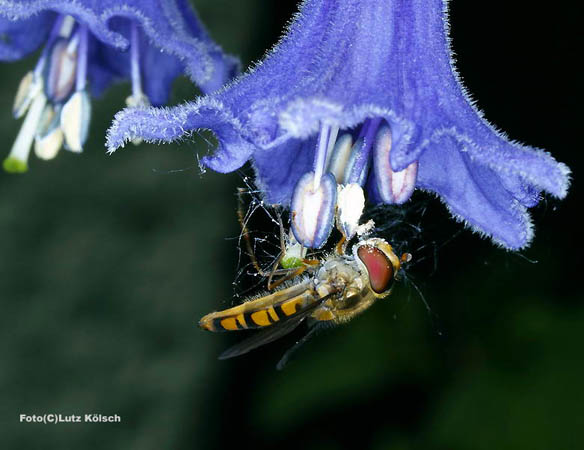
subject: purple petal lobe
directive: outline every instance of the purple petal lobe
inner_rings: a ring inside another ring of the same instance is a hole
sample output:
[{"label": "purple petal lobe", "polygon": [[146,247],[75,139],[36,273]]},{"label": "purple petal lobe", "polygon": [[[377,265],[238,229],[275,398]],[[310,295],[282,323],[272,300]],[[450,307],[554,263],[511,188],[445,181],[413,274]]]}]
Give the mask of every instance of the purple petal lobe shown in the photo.
[{"label": "purple petal lobe", "polygon": [[310,248],[319,248],[323,246],[331,232],[333,226],[337,192],[337,185],[333,175],[328,173],[323,176],[319,184],[315,189],[315,172],[309,172],[300,178],[294,191],[291,206],[291,214],[292,230],[297,240],[304,246]]},{"label": "purple petal lobe", "polygon": [[0,61],[14,61],[22,58],[34,51],[45,41],[48,35],[55,17],[53,12],[46,12],[33,16],[21,21],[14,21],[4,16],[2,12],[2,2],[0,2]]},{"label": "purple petal lobe", "polygon": [[420,188],[438,192],[455,218],[480,234],[491,235],[496,242],[509,249],[519,249],[528,245],[533,235],[531,222],[525,208],[502,184],[497,172],[472,161],[467,154],[459,150],[457,141],[449,137],[441,141],[441,152],[425,152],[420,159],[418,182]]},{"label": "purple petal lobe", "polygon": [[243,165],[256,147],[243,138],[240,122],[228,114],[220,104],[200,101],[171,108],[127,108],[116,115],[107,135],[107,146],[110,154],[116,149],[137,138],[141,138],[148,142],[167,142],[189,137],[197,129],[212,129],[220,142],[213,155],[202,158],[202,163],[219,172],[229,172],[237,169]]}]

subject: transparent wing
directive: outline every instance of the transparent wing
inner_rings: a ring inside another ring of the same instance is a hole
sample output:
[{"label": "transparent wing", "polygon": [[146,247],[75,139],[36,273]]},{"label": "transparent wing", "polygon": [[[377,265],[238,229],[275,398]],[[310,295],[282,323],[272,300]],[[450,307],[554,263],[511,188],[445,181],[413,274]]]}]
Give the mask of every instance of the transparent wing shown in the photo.
[{"label": "transparent wing", "polygon": [[276,366],[277,370],[283,370],[293,354],[314,335],[320,328],[320,323],[312,324],[310,329],[305,336],[304,336],[298,341],[291,348],[286,351]]},{"label": "transparent wing", "polygon": [[285,319],[267,328],[260,330],[248,338],[231,347],[222,353],[218,359],[223,360],[231,358],[245,354],[252,350],[276,340],[290,333],[296,328],[319,306],[326,300],[334,294],[330,294],[315,302],[296,314]]}]

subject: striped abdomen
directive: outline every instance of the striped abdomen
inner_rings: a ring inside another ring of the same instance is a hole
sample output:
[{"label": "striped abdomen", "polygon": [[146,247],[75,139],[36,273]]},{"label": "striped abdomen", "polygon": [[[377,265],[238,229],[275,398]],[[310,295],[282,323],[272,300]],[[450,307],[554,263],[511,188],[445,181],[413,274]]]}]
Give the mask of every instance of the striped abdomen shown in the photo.
[{"label": "striped abdomen", "polygon": [[225,310],[208,314],[199,321],[199,327],[211,331],[228,331],[260,328],[272,325],[288,317],[295,315],[318,300],[318,295],[314,289],[311,279],[304,282],[290,287]]}]

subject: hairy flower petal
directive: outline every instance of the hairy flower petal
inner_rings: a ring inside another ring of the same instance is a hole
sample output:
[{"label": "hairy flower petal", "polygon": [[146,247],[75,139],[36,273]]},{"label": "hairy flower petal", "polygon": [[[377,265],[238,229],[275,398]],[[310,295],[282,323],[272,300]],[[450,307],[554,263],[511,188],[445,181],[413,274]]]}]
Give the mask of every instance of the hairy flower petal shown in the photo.
[{"label": "hairy flower petal", "polygon": [[223,54],[219,46],[211,40],[207,32],[186,0],[75,0],[0,0],[0,31],[10,43],[19,37],[19,45],[11,45],[5,48],[0,45],[0,59],[13,61],[16,57],[9,58],[8,49],[13,47],[24,48],[21,52],[21,56],[37,48],[44,41],[40,36],[46,36],[51,20],[55,16],[54,11],[71,16],[88,26],[91,32],[104,46],[97,50],[106,65],[111,63],[111,47],[117,49],[115,56],[118,61],[125,59],[119,51],[127,50],[130,44],[128,28],[131,21],[139,23],[147,39],[147,44],[144,51],[146,59],[153,59],[162,52],[173,57],[166,59],[165,64],[153,66],[153,70],[173,72],[175,77],[184,70],[194,82],[198,84],[204,92],[211,92],[219,88],[238,71],[238,62],[235,58]]},{"label": "hairy flower petal", "polygon": [[0,61],[14,61],[23,58],[38,48],[46,39],[55,17],[55,13],[49,13],[39,14],[28,18],[22,21],[15,22],[4,17],[0,11]]},{"label": "hairy flower petal", "polygon": [[230,172],[239,168],[247,161],[252,154],[255,147],[244,138],[239,120],[229,115],[229,111],[218,103],[213,104],[208,102],[194,102],[171,108],[128,108],[118,113],[114,120],[114,124],[108,131],[107,139],[108,147],[111,151],[138,137],[150,142],[168,142],[188,137],[198,129],[210,129],[214,131],[219,143],[217,151],[213,157],[205,158],[204,163],[211,168],[219,172]]},{"label": "hairy flower petal", "polygon": [[[543,191],[561,199],[566,195],[569,183],[569,169],[545,152],[512,141],[486,121],[461,84],[451,59],[446,0],[305,0],[282,40],[258,65],[227,87],[187,107],[200,112],[203,104],[220,104],[222,112],[211,129],[217,133],[230,121],[237,120],[242,139],[249,143],[243,149],[235,139],[221,142],[214,154],[202,161],[215,169],[214,161],[222,161],[223,167],[238,167],[249,156],[267,201],[288,205],[299,179],[322,160],[317,151],[318,136],[323,125],[357,136],[371,120],[390,126],[392,141],[388,173],[399,172],[418,163],[416,187],[438,194],[456,218],[508,248],[517,249],[528,244],[533,234],[526,208],[536,205]],[[369,192],[369,201],[391,201],[393,196],[380,196],[375,165],[365,184]],[[122,140],[114,132],[110,134],[110,150],[118,146]],[[124,126],[141,137],[137,122]],[[367,158],[370,145],[364,145],[362,158]],[[408,194],[398,198],[400,203],[408,200]],[[151,140],[161,139],[155,134],[149,134]],[[118,120],[112,130],[121,129]]]}]

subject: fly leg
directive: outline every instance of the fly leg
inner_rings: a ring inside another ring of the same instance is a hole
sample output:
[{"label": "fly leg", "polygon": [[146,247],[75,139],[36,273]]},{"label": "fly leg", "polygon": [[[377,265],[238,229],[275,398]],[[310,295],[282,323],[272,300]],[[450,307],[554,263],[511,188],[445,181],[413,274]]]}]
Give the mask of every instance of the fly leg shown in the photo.
[{"label": "fly leg", "polygon": [[[288,280],[289,280],[302,274],[309,267],[319,265],[320,261],[316,259],[311,259],[303,258],[300,266],[294,268],[284,269],[278,269],[279,266],[282,260],[286,255],[287,251],[286,245],[285,230],[281,216],[279,212],[276,212],[280,231],[280,244],[281,250],[280,255],[274,264],[271,272],[268,278],[268,282],[267,286],[268,290],[272,290]],[[282,274],[282,276],[274,281],[273,280],[273,275]]]},{"label": "fly leg", "polygon": [[343,232],[340,241],[335,245],[336,253],[340,255],[344,255],[346,251],[346,249],[348,242],[344,233]]},{"label": "fly leg", "polygon": [[248,255],[254,268],[259,275],[263,277],[267,277],[271,274],[263,270],[259,264],[256,257],[251,241],[250,233],[247,227],[247,220],[245,212],[244,213],[245,207],[243,197],[244,192],[245,194],[245,189],[239,187],[237,190],[238,205],[237,212],[238,220],[240,224],[241,228],[241,235],[244,239]]},{"label": "fly leg", "polygon": [[[247,221],[243,196],[245,189],[239,187],[237,190],[238,203],[237,214],[241,229],[241,235],[244,239],[248,255],[255,270],[259,275],[268,279],[267,284],[268,290],[273,290],[284,282],[293,278],[303,273],[309,267],[318,265],[320,262],[315,259],[302,259],[302,264],[297,267],[279,269],[280,263],[285,256],[287,251],[286,246],[285,230],[280,213],[276,211],[278,221],[280,230],[280,255],[274,263],[269,271],[264,270],[259,264],[252,245],[250,233],[247,227]],[[275,275],[279,277],[274,280]]]},{"label": "fly leg", "polygon": [[[302,259],[302,265],[295,268],[285,269],[273,270],[268,279],[268,290],[272,290],[288,280],[289,280],[300,275],[304,272],[310,267],[316,266],[320,264],[320,261],[316,259]],[[281,272],[287,272],[287,273],[274,281],[272,281],[273,275]],[[278,268],[275,264],[273,269]],[[279,261],[276,263],[279,264]]]}]

